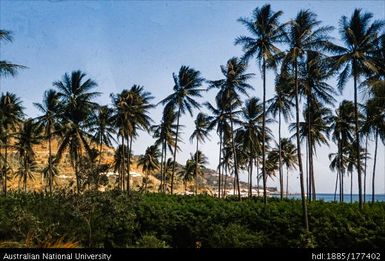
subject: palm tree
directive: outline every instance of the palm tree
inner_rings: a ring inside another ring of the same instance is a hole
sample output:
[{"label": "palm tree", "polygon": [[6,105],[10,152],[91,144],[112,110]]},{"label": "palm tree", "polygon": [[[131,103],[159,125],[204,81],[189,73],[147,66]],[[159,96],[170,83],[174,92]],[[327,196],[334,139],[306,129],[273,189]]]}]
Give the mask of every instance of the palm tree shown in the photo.
[{"label": "palm tree", "polygon": [[[373,171],[372,176],[372,203],[374,203],[375,187],[375,180],[376,168],[377,156],[378,140],[380,133],[384,133],[385,129],[385,107],[383,101],[381,105],[380,98],[384,99],[383,96],[385,92],[383,89],[382,94],[377,90],[381,90],[377,88],[374,92],[374,97],[368,100],[365,107],[366,109],[366,121],[363,127],[363,132],[367,134],[367,135],[372,134],[374,135],[375,146],[374,153]],[[377,97],[377,95],[383,95],[382,96]]]},{"label": "palm tree", "polygon": [[[197,119],[193,122],[195,123],[195,128],[191,136],[190,137],[190,142],[193,142],[194,139],[196,139],[196,151],[195,153],[196,157],[200,156],[199,155],[198,153],[199,149],[199,143],[205,141],[205,139],[209,137],[209,129],[208,129],[210,122],[210,118],[206,115],[203,113],[199,113],[196,118]],[[199,161],[197,157],[196,159],[195,157],[195,173],[199,172],[198,171],[199,165]],[[197,175],[195,175],[195,194],[197,194]]]},{"label": "palm tree", "polygon": [[292,112],[291,110],[294,105],[290,93],[292,89],[292,78],[288,77],[287,73],[282,73],[276,78],[275,96],[268,101],[269,106],[267,111],[270,112],[275,119],[278,113],[278,138],[279,142],[278,146],[279,152],[279,168],[280,190],[280,196],[283,200],[283,193],[284,189],[283,184],[282,156],[281,132],[281,128],[282,124],[281,119],[282,115],[286,123],[292,116]]},{"label": "palm tree", "polygon": [[[138,135],[138,130],[146,131],[149,132],[152,121],[148,111],[155,106],[149,102],[153,99],[150,92],[145,92],[143,86],[134,85],[128,90],[124,90],[116,96],[112,95],[113,103],[116,109],[116,113],[114,117],[115,124],[119,129],[118,133],[121,137],[123,145],[126,139],[128,149],[127,170],[128,170],[127,177],[127,192],[130,193],[130,168],[132,152],[132,145],[133,141]],[[123,168],[125,171],[125,161],[123,158]],[[121,152],[125,155],[124,151]]]},{"label": "palm tree", "polygon": [[[22,65],[14,64],[8,61],[2,60],[0,60],[0,78],[3,77],[10,76],[14,76],[17,74],[17,70],[20,69],[24,69],[28,67]],[[5,41],[12,42],[13,40],[12,33],[9,31],[0,29],[0,43],[1,41]]]},{"label": "palm tree", "polygon": [[118,185],[119,189],[123,189],[123,185],[124,177],[125,165],[122,163],[125,163],[125,159],[128,158],[128,150],[125,144],[119,144],[114,153],[114,160],[112,165],[115,173],[118,172]]},{"label": "palm tree", "polygon": [[115,142],[113,135],[115,132],[113,117],[113,109],[106,106],[100,106],[97,110],[92,116],[92,121],[90,131],[93,135],[93,139],[99,146],[99,160],[98,164],[101,165],[102,155],[102,149],[103,145],[110,147],[112,146],[112,142]]},{"label": "palm tree", "polygon": [[371,24],[372,14],[364,12],[360,9],[355,9],[350,19],[344,16],[340,19],[340,26],[339,30],[344,46],[339,46],[337,49],[337,55],[333,57],[335,66],[335,68],[342,70],[338,77],[338,86],[341,92],[349,77],[353,77],[354,89],[355,133],[355,151],[358,175],[359,205],[361,210],[363,207],[362,190],[361,163],[359,159],[360,144],[359,129],[358,95],[357,92],[358,83],[361,77],[369,72],[377,72],[378,69],[372,55],[376,50],[377,43],[379,39],[379,32],[383,26],[383,22],[377,20],[372,23]]},{"label": "palm tree", "polygon": [[289,169],[295,169],[298,164],[297,149],[295,145],[288,138],[284,138],[279,142],[281,143],[282,159],[282,163],[286,168],[287,173],[286,184],[286,197],[288,197],[288,191],[289,191],[288,187],[289,181]]},{"label": "palm tree", "polygon": [[178,143],[179,127],[180,116],[186,112],[186,109],[192,117],[193,116],[192,109],[195,108],[197,109],[201,107],[200,104],[193,98],[202,97],[201,93],[205,89],[200,88],[205,79],[201,77],[200,72],[191,68],[187,66],[181,66],[178,75],[173,72],[174,88],[173,86],[174,93],[168,96],[160,102],[161,104],[171,106],[177,110],[177,124],[175,142],[173,153],[173,166],[171,180],[171,194],[173,194],[175,168],[177,148]]},{"label": "palm tree", "polygon": [[33,172],[37,170],[37,165],[35,159],[35,154],[32,146],[39,144],[42,137],[41,134],[41,125],[37,125],[32,119],[26,119],[21,126],[19,131],[15,134],[15,147],[17,151],[20,166],[16,173],[23,182],[24,191],[27,192],[27,179],[34,179]]},{"label": "palm tree", "polygon": [[[331,121],[332,121],[331,110],[325,107],[320,103],[314,100],[313,100],[311,104],[306,107],[303,114],[304,118],[304,122],[300,122],[300,138],[302,142],[306,140],[308,141],[309,165],[309,179],[308,198],[311,202],[312,199],[315,200],[315,185],[314,174],[313,156],[316,152],[316,145],[320,146],[324,144],[328,145],[328,139]],[[296,126],[294,123],[289,126],[290,131],[296,131]],[[309,114],[311,116],[309,119]]]},{"label": "palm tree", "polygon": [[320,27],[321,22],[316,20],[316,14],[315,14],[308,10],[300,10],[295,19],[289,22],[289,29],[288,29],[286,42],[288,43],[288,51],[283,59],[281,71],[285,72],[291,66],[294,71],[294,77],[296,116],[296,134],[299,172],[300,176],[300,181],[302,201],[303,217],[306,231],[309,231],[307,208],[305,197],[305,193],[303,172],[299,131],[299,91],[298,70],[299,60],[303,58],[308,51],[324,51],[333,46],[329,41],[328,33],[333,30],[333,27],[327,26]]},{"label": "palm tree", "polygon": [[[48,183],[49,185],[54,183],[55,179],[59,174],[59,170],[58,163],[55,156],[53,155],[49,158],[48,159],[48,164],[42,170],[43,178],[48,181],[46,184]],[[46,192],[46,187],[45,190]],[[51,189],[50,187],[49,189]]]},{"label": "palm tree", "polygon": [[194,160],[190,159],[188,159],[185,164],[182,168],[178,173],[178,175],[181,179],[183,182],[184,186],[185,194],[187,193],[187,184],[193,180],[194,180],[194,174],[195,164]]},{"label": "palm tree", "polygon": [[198,177],[200,177],[204,176],[204,171],[208,162],[207,159],[207,158],[200,150],[196,151],[194,155],[191,155],[191,160],[193,164],[194,168],[193,169],[193,174],[195,182],[195,188],[197,194],[198,188]]},{"label": "palm tree", "polygon": [[343,202],[344,200],[344,190],[343,186],[345,181],[343,180],[347,162],[347,158],[346,154],[348,145],[353,143],[354,139],[353,137],[354,121],[354,105],[352,101],[343,100],[339,106],[336,110],[331,122],[330,128],[331,136],[332,140],[336,143],[337,147],[337,154],[328,155],[330,160],[333,156],[333,161],[330,166],[333,169],[337,169],[339,177],[340,183],[340,201]]},{"label": "palm tree", "polygon": [[[226,135],[230,130],[229,118],[226,112],[226,108],[229,106],[233,106],[233,108],[229,110],[234,114],[235,109],[239,106],[239,102],[233,100],[231,104],[226,104],[220,99],[222,98],[216,95],[215,101],[216,106],[214,106],[208,102],[204,103],[205,107],[209,110],[210,114],[210,124],[208,127],[209,130],[216,128],[216,132],[219,137],[219,146],[218,169],[218,197],[221,198],[221,193],[220,193],[223,180],[222,178],[223,174],[222,167],[223,166],[222,161],[222,156],[223,152],[222,148],[224,143],[226,139],[230,135]],[[226,170],[226,165],[225,170]]]},{"label": "palm tree", "polygon": [[157,146],[161,145],[161,155],[160,170],[161,178],[160,191],[165,192],[165,180],[164,169],[167,157],[167,148],[173,154],[173,148],[175,144],[175,140],[174,139],[176,135],[176,124],[174,124],[176,118],[176,114],[171,106],[165,106],[162,116],[161,124],[157,125],[152,125],[151,130],[153,133],[153,137],[156,138],[155,143]]},{"label": "palm tree", "polygon": [[[248,60],[255,56],[260,66],[263,80],[263,121],[262,123],[263,133],[265,133],[266,123],[266,68],[276,68],[276,62],[277,56],[283,55],[281,51],[275,44],[282,42],[284,38],[285,32],[284,30],[285,24],[281,25],[279,22],[279,17],[284,13],[281,11],[275,12],[271,10],[270,4],[266,4],[260,8],[256,8],[251,19],[243,18],[237,20],[244,24],[252,36],[251,37],[243,36],[239,37],[235,40],[235,44],[241,44],[245,53],[243,59]],[[265,159],[266,150],[265,152],[265,137],[263,134],[262,139],[262,168],[264,187],[264,202],[267,203],[266,190]]]},{"label": "palm tree", "polygon": [[241,60],[235,57],[234,57],[229,60],[228,61],[226,66],[221,65],[221,71],[225,78],[219,80],[213,81],[209,81],[209,86],[208,90],[214,88],[218,88],[219,90],[216,99],[222,104],[222,108],[224,108],[225,114],[228,118],[230,123],[230,135],[231,145],[233,152],[234,168],[234,172],[237,186],[238,194],[238,198],[240,199],[239,177],[238,168],[236,149],[234,138],[234,116],[235,118],[234,110],[241,105],[240,93],[247,96],[247,91],[254,88],[246,82],[255,74],[246,73],[247,68],[247,64]]},{"label": "palm tree", "polygon": [[[242,151],[246,154],[248,162],[249,180],[249,196],[252,197],[252,178],[253,166],[258,154],[260,154],[263,149],[263,137],[266,136],[265,141],[271,137],[271,130],[268,128],[263,128],[263,122],[264,118],[263,113],[263,106],[260,102],[258,98],[252,97],[245,102],[245,106],[242,112],[242,120],[240,123],[240,127],[237,131],[236,140],[241,143],[241,147]],[[271,123],[273,119],[269,119],[265,122]],[[263,133],[265,130],[266,134]]]},{"label": "palm tree", "polygon": [[8,149],[10,146],[9,142],[11,137],[17,130],[17,128],[21,121],[24,115],[23,110],[20,99],[16,95],[12,93],[6,92],[5,94],[3,93],[0,98],[0,129],[1,139],[4,149],[4,155],[2,171],[3,185],[3,190],[5,197],[7,194],[7,184],[9,167],[8,160]]},{"label": "palm tree", "polygon": [[[300,93],[306,96],[306,104],[307,108],[317,108],[319,103],[322,107],[324,104],[331,105],[336,101],[334,97],[337,93],[332,86],[331,86],[326,82],[333,74],[329,60],[321,53],[317,51],[308,51],[307,54],[306,59],[299,67],[299,73],[301,78],[300,83]],[[315,144],[313,144],[312,131],[307,131],[307,146],[309,167],[308,176],[309,185],[308,190],[309,194],[308,196],[309,200],[315,199],[316,195],[314,182],[315,182],[313,162],[313,155]],[[310,130],[314,127],[311,126],[314,122],[312,113],[315,111],[312,109],[307,109],[306,121],[308,130]]]},{"label": "palm tree", "polygon": [[[159,167],[159,161],[158,159],[160,155],[160,153],[157,147],[158,146],[152,145],[146,149],[145,154],[140,156],[138,162],[138,166],[142,166],[142,172],[146,174],[146,182],[147,180],[148,182],[148,177],[150,173],[158,169]],[[147,189],[147,182],[145,184],[145,192]]]},{"label": "palm tree", "polygon": [[57,132],[59,128],[58,124],[59,116],[61,112],[61,107],[59,101],[59,95],[55,90],[51,89],[44,93],[43,102],[42,104],[38,103],[34,103],[34,106],[43,114],[36,118],[37,122],[44,128],[44,134],[46,139],[48,139],[48,178],[49,190],[51,194],[53,187],[53,174],[52,167],[53,169],[52,162],[52,138]]},{"label": "palm tree", "polygon": [[57,159],[60,160],[65,150],[68,150],[70,156],[76,179],[77,192],[79,193],[81,189],[80,179],[79,162],[84,150],[89,154],[91,150],[89,145],[90,135],[86,130],[90,128],[92,111],[97,108],[97,104],[92,101],[100,93],[96,92],[91,92],[91,90],[97,86],[96,82],[90,79],[85,80],[86,74],[80,71],[73,71],[70,75],[65,73],[61,81],[54,82],[53,85],[59,90],[58,94],[63,107],[60,117],[62,127],[60,131],[61,140],[59,146],[57,154]]}]

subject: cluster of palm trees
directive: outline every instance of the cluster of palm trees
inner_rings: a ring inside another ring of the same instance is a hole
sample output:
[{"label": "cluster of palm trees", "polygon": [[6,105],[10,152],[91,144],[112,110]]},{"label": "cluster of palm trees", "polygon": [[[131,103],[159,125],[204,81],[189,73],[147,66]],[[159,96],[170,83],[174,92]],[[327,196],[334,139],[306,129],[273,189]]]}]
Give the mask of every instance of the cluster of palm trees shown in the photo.
[{"label": "cluster of palm trees", "polygon": [[[373,20],[373,14],[356,9],[350,17],[341,17],[339,27],[341,46],[329,35],[335,29],[331,26],[323,26],[311,10],[300,10],[294,18],[284,23],[280,22],[283,11],[274,12],[268,4],[254,10],[250,18],[240,18],[239,22],[245,26],[250,34],[235,38],[235,44],[242,47],[244,54],[241,58],[233,57],[220,67],[223,78],[215,80],[205,80],[199,71],[183,65],[178,72],[173,74],[174,85],[172,93],[156,105],[150,102],[154,99],[142,86],[136,85],[117,94],[111,94],[112,106],[100,106],[92,100],[100,94],[92,90],[98,85],[79,70],[64,75],[62,80],[52,83],[55,88],[46,92],[42,104],[35,104],[43,114],[35,119],[22,120],[24,116],[20,100],[12,93],[2,94],[0,102],[0,127],[2,180],[5,193],[9,169],[7,149],[13,146],[17,147],[20,160],[18,174],[26,180],[34,170],[34,155],[32,146],[42,139],[48,140],[49,156],[47,167],[47,179],[51,192],[55,169],[64,152],[68,150],[74,171],[78,192],[83,186],[81,166],[84,155],[97,151],[99,168],[103,154],[103,147],[117,143],[114,167],[119,174],[118,187],[131,192],[130,170],[133,158],[132,152],[133,142],[141,130],[153,134],[155,142],[138,161],[146,175],[160,170],[160,191],[174,193],[175,178],[180,177],[185,184],[195,179],[195,191],[206,160],[198,146],[207,140],[211,131],[215,131],[219,137],[218,188],[218,197],[225,197],[229,175],[233,178],[234,189],[240,199],[240,172],[248,172],[249,196],[252,196],[253,169],[257,168],[257,179],[262,181],[264,202],[267,203],[267,178],[278,174],[282,199],[285,191],[283,168],[288,170],[298,168],[299,174],[305,227],[308,228],[306,194],[309,201],[316,199],[316,175],[314,167],[314,156],[318,147],[333,141],[337,146],[337,152],[330,154],[330,169],[337,171],[336,182],[341,202],[344,197],[344,175],[349,174],[353,179],[353,171],[357,174],[360,207],[364,206],[363,191],[366,187],[368,152],[368,140],[374,139],[375,145],[372,180],[373,202],[378,139],[385,143],[385,45],[384,22],[380,20]],[[193,116],[193,110],[207,109],[208,114],[199,113],[195,120],[195,128],[190,138],[191,142],[196,142],[196,150],[183,168],[177,163],[177,153],[182,140],[180,119],[187,113]],[[263,82],[256,82],[255,87],[262,86],[263,94],[262,99],[248,96],[254,89],[251,82],[255,74],[247,72],[249,60],[257,61]],[[332,108],[336,102],[335,98],[343,89],[349,79],[353,79],[354,101],[343,100],[334,113]],[[266,99],[267,70],[272,70],[276,73],[274,97]],[[148,110],[160,105],[164,106],[161,123],[154,125]],[[196,99],[207,91],[216,91],[215,102],[199,103]],[[293,137],[281,137],[282,119],[288,124]],[[51,154],[51,141],[53,137],[60,139],[59,148],[55,155]],[[278,121],[278,140],[274,142],[274,137],[269,125]],[[8,65],[4,67],[2,62],[1,74],[15,74]],[[306,149],[306,168],[304,168],[301,143]],[[359,104],[358,88],[363,90],[365,99]],[[8,31],[1,31],[1,39],[9,40]],[[330,85],[330,79],[337,78],[337,86]],[[286,194],[288,190],[288,174],[286,180]],[[17,141],[11,145],[11,138]]]}]

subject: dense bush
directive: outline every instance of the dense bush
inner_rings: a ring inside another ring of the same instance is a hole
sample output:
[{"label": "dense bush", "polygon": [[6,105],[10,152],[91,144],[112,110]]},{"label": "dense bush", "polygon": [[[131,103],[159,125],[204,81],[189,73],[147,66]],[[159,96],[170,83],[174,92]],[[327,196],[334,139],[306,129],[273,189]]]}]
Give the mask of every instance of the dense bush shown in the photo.
[{"label": "dense bush", "polygon": [[129,196],[124,192],[112,191],[110,192],[88,192],[82,195],[59,193],[53,195],[13,193],[0,197],[0,246],[20,244],[38,246],[50,241],[73,242],[85,247],[261,247],[380,247],[385,245],[385,202],[365,206],[364,211],[359,211],[357,204],[326,203],[321,201],[309,203],[309,218],[311,233],[303,231],[301,206],[300,201],[271,199],[266,207],[261,200],[256,198],[243,200],[239,202],[234,199],[221,200],[207,196],[183,196],[156,194],[134,194]]}]

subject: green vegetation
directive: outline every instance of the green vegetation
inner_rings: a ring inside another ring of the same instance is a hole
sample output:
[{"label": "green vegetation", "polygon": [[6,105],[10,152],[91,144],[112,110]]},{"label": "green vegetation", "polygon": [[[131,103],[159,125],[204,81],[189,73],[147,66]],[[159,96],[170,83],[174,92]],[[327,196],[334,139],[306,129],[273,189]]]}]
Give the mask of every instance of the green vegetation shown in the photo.
[{"label": "green vegetation", "polygon": [[246,199],[240,202],[235,198],[221,199],[205,196],[179,196],[175,195],[126,193],[116,190],[104,193],[92,191],[81,194],[54,193],[50,195],[35,193],[9,193],[7,197],[0,197],[0,237],[1,245],[23,245],[27,239],[34,246],[41,245],[48,241],[57,242],[74,242],[82,247],[186,247],[193,248],[197,246],[206,247],[355,247],[372,247],[379,248],[385,244],[385,203],[377,203],[365,206],[363,210],[359,212],[359,204],[329,203],[319,201],[309,203],[309,223],[312,228],[312,233],[306,233],[302,225],[301,201],[270,199],[265,207],[262,198]]}]

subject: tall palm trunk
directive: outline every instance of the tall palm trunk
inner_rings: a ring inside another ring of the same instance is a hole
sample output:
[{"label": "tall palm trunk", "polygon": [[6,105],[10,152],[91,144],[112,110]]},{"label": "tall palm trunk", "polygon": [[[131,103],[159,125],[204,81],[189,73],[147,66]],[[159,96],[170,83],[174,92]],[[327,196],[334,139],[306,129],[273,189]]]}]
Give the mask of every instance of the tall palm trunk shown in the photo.
[{"label": "tall palm trunk", "polygon": [[336,177],[335,187],[334,194],[334,201],[337,201],[336,198],[337,200],[336,195],[337,195],[338,181],[340,179],[338,179],[340,175],[340,171],[338,171]]},{"label": "tall palm trunk", "polygon": [[254,158],[250,157],[249,162],[249,197],[252,197],[252,180],[253,164],[253,159]]},{"label": "tall palm trunk", "polygon": [[288,198],[289,190],[289,170],[287,166],[286,169],[286,177],[287,175],[286,180],[286,198]]},{"label": "tall palm trunk", "polygon": [[375,141],[375,147],[373,168],[372,185],[372,203],[376,202],[375,201],[375,178],[376,166],[377,156],[378,140],[378,136],[379,132],[378,128],[376,128]]},{"label": "tall palm trunk", "polygon": [[262,135],[262,169],[263,179],[264,199],[264,203],[266,206],[267,202],[267,189],[266,185],[267,179],[266,174],[266,170],[265,166],[266,162],[265,156],[266,152],[265,144],[266,140],[265,134],[266,130],[265,126],[266,124],[266,64],[265,57],[263,57],[263,110]]},{"label": "tall palm trunk", "polygon": [[354,96],[355,116],[355,149],[357,164],[358,187],[359,197],[359,207],[362,211],[363,207],[362,192],[362,184],[361,169],[360,150],[359,135],[359,131],[358,110],[358,103],[357,98],[358,100],[357,93],[357,76],[355,63],[353,63],[354,87]]},{"label": "tall palm trunk", "polygon": [[238,167],[237,155],[236,153],[234,137],[234,131],[232,115],[232,111],[230,111],[230,115],[231,133],[231,140],[233,153],[234,163],[234,173],[237,187],[238,199],[239,200],[241,199],[240,190],[239,180]]},{"label": "tall palm trunk", "polygon": [[7,182],[8,176],[7,178],[8,170],[8,139],[6,136],[5,141],[5,146],[4,163],[4,174],[3,172],[4,178],[4,185],[3,189],[4,193],[4,196],[7,196]]},{"label": "tall palm trunk", "polygon": [[80,184],[79,169],[79,154],[77,153],[75,160],[75,172],[77,187],[77,192],[79,195],[80,191]]},{"label": "tall palm trunk", "polygon": [[224,174],[224,181],[223,190],[222,197],[225,198],[227,194],[227,177],[228,171],[226,165],[224,168],[225,173]]},{"label": "tall palm trunk", "polygon": [[218,198],[221,198],[221,163],[222,147],[222,130],[220,130],[220,134],[219,137],[220,135],[219,139],[220,137],[219,146],[219,157],[218,172],[219,176],[218,174]]},{"label": "tall palm trunk", "polygon": [[259,167],[258,160],[256,164],[257,172],[257,195],[259,198],[260,194],[259,190],[260,184],[260,175],[258,175],[259,171]]},{"label": "tall palm trunk", "polygon": [[[364,186],[363,193],[364,195],[363,200],[365,204],[366,201],[366,189],[367,173],[367,157],[365,157],[364,174]],[[365,152],[367,155],[368,147],[368,135],[366,135],[365,140]]]},{"label": "tall palm trunk", "polygon": [[173,194],[174,184],[174,178],[176,163],[176,156],[177,148],[178,138],[179,130],[180,112],[180,107],[179,105],[177,116],[177,122],[176,133],[176,137],[174,149],[173,154],[173,165],[171,179],[171,194]]},{"label": "tall palm trunk", "polygon": [[49,177],[48,176],[49,183],[49,192],[52,193],[53,187],[53,181],[52,164],[52,156],[51,133],[50,128],[49,126],[48,140],[49,154],[48,161],[49,167],[48,165]]},{"label": "tall palm trunk", "polygon": [[162,141],[161,151],[161,155],[160,170],[161,179],[160,188],[160,192],[163,192],[163,188],[164,178],[163,172],[164,156],[164,142]]},{"label": "tall palm trunk", "polygon": [[[129,195],[130,193],[130,167],[131,159],[132,149],[132,145],[133,137],[127,137],[128,152],[128,156],[127,169],[127,191]],[[147,188],[147,183],[146,186]]]},{"label": "tall palm trunk", "polygon": [[198,163],[199,165],[198,160],[198,155],[199,141],[197,137],[196,146],[196,156],[195,158],[196,162],[195,167],[195,195],[197,195],[198,191]]},{"label": "tall palm trunk", "polygon": [[306,231],[309,231],[308,215],[307,210],[307,205],[305,197],[304,181],[303,174],[302,162],[301,151],[300,139],[299,126],[299,100],[298,79],[298,69],[297,60],[294,61],[295,75],[295,94],[296,116],[296,130],[297,150],[298,162],[300,178],[301,196],[302,199],[303,217],[304,224]]},{"label": "tall palm trunk", "polygon": [[354,202],[353,201],[353,171],[351,171],[350,175],[351,173],[351,177],[350,192],[350,203]]},{"label": "tall palm trunk", "polygon": [[122,159],[121,157],[122,162],[122,166],[121,175],[120,184],[121,190],[124,190],[124,184],[126,168],[125,165],[125,155],[126,157],[125,148],[124,136],[123,133],[121,138],[122,150]]},{"label": "tall palm trunk", "polygon": [[167,187],[168,185],[167,176],[166,178],[167,173],[164,171],[166,171],[167,157],[167,144],[165,140],[164,149],[164,165],[163,176],[164,180],[163,183],[163,188],[162,188],[164,193],[168,192],[167,191]]},{"label": "tall palm trunk", "polygon": [[282,154],[281,137],[281,110],[279,110],[279,121],[278,136],[279,142],[279,170],[280,188],[280,198],[282,201],[283,197],[283,192],[284,188],[283,177],[282,160]]}]

